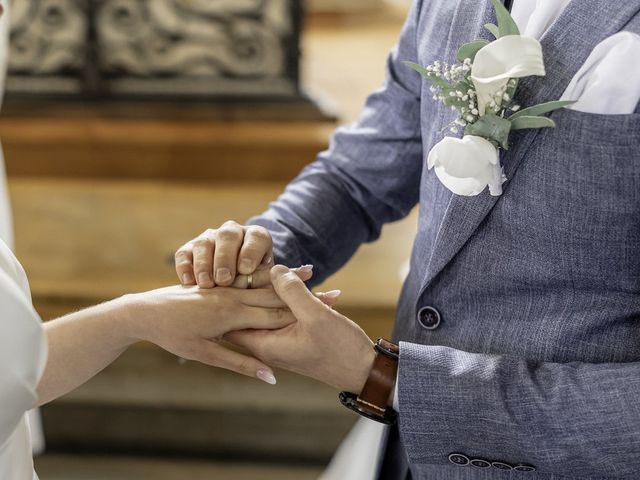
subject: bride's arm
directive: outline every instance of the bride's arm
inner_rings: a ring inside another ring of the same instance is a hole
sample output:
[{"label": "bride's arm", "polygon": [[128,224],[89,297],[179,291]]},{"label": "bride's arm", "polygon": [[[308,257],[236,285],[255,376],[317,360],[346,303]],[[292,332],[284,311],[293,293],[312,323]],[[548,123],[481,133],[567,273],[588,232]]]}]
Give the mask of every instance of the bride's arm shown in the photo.
[{"label": "bride's arm", "polygon": [[39,405],[44,404],[70,391],[85,382],[111,363],[130,345],[136,341],[132,332],[130,301],[124,297],[97,306],[86,309],[46,323],[44,327],[47,337],[49,348],[48,358],[44,373],[38,387]]},{"label": "bride's arm", "polygon": [[47,322],[45,326],[49,347],[48,361],[38,388],[40,406],[78,387],[110,364],[132,344],[141,340],[150,341],[183,358],[231,370],[275,384],[272,370],[259,360],[224,348],[216,340],[231,330],[251,328],[282,328],[295,320],[272,290],[244,290],[220,288],[202,291],[196,287],[186,288],[177,286],[138,294],[129,295]]}]

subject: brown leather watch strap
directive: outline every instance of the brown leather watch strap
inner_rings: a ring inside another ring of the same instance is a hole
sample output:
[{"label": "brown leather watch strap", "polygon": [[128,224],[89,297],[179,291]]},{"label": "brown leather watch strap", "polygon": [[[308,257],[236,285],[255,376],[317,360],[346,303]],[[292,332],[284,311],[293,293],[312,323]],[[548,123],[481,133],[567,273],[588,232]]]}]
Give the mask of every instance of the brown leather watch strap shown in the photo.
[{"label": "brown leather watch strap", "polygon": [[397,412],[392,408],[388,406],[388,402],[394,389],[397,375],[399,355],[399,346],[384,339],[378,339],[374,347],[377,353],[371,370],[360,395],[348,392],[340,392],[339,399],[343,405],[365,417],[386,424],[394,424],[397,419]]},{"label": "brown leather watch strap", "polygon": [[377,353],[371,370],[360,395],[348,392],[340,392],[339,399],[343,405],[365,417],[386,424],[394,424],[397,419],[397,413],[393,408],[388,406],[388,402],[394,389],[397,375],[399,355],[399,347],[384,339],[378,339],[374,347]]},{"label": "brown leather watch strap", "polygon": [[394,389],[397,375],[399,347],[385,339],[379,339],[375,346],[377,353],[373,366],[361,393],[357,398],[357,403],[360,408],[367,410],[378,415],[384,415],[387,409],[389,399]]}]

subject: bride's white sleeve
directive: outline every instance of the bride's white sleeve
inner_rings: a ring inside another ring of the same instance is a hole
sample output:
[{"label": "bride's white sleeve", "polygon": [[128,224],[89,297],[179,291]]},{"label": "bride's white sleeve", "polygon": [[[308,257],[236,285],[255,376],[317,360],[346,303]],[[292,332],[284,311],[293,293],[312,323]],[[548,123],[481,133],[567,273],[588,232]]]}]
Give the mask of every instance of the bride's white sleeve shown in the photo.
[{"label": "bride's white sleeve", "polygon": [[27,410],[33,407],[37,399],[36,390],[45,366],[47,349],[45,335],[38,315],[32,305],[24,271],[4,243],[0,241],[0,448],[7,442],[21,421]]}]

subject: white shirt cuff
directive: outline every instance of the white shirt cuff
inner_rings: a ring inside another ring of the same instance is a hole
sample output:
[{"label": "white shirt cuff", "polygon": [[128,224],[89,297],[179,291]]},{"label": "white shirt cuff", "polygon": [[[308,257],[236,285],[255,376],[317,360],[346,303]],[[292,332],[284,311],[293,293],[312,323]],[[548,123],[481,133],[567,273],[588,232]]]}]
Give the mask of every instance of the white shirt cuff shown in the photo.
[{"label": "white shirt cuff", "polygon": [[392,404],[393,408],[396,412],[399,412],[399,406],[398,385],[398,379],[399,375],[398,374],[395,384],[393,398]]}]

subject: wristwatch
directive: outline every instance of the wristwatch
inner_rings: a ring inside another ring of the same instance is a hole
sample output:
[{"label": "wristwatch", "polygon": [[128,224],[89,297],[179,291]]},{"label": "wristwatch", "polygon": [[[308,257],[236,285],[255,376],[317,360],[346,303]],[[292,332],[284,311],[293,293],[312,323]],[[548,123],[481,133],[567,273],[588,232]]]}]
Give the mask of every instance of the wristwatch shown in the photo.
[{"label": "wristwatch", "polygon": [[340,392],[339,397],[342,404],[346,407],[371,420],[390,425],[397,421],[397,412],[392,408],[388,406],[388,401],[394,389],[397,376],[399,355],[399,346],[381,338],[374,345],[376,356],[373,365],[362,391],[359,395],[348,392]]}]

